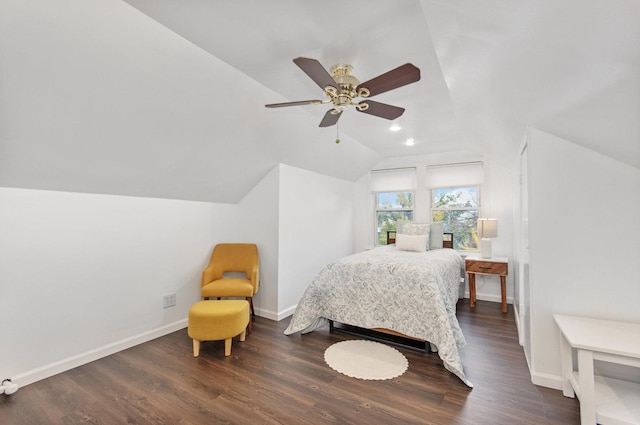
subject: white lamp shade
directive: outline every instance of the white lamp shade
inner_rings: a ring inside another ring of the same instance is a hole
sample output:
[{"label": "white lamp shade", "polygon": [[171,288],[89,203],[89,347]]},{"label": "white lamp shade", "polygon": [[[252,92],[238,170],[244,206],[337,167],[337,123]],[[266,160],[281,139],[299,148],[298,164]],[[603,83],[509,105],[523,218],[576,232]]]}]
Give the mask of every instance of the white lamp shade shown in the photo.
[{"label": "white lamp shade", "polygon": [[478,238],[493,238],[497,237],[498,233],[498,224],[497,219],[489,218],[479,218],[477,226]]}]

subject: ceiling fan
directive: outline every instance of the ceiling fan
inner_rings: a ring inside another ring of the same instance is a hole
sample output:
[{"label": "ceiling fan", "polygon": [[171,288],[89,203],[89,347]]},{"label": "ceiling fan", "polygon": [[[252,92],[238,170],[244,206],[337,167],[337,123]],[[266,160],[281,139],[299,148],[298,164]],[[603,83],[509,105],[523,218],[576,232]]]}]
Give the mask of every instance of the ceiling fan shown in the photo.
[{"label": "ceiling fan", "polygon": [[[354,106],[358,111],[390,120],[396,119],[404,113],[405,109],[400,107],[373,101],[368,98],[420,80],[420,69],[409,63],[405,64],[365,82],[361,83],[351,73],[353,69],[351,65],[341,64],[334,65],[329,72],[315,59],[302,57],[298,57],[292,61],[305,72],[324,92],[325,100],[308,100],[271,104],[264,105],[268,108],[273,108],[306,105],[333,104],[332,110],[327,111],[319,126],[328,127],[336,124],[342,112],[350,106]],[[358,101],[357,97],[364,98]]]}]

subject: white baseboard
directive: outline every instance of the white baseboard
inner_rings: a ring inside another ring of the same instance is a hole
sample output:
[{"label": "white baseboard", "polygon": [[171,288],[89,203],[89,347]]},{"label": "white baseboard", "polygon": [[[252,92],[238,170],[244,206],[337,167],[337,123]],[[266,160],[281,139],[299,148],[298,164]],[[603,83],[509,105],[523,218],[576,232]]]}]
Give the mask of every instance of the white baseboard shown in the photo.
[{"label": "white baseboard", "polygon": [[523,331],[521,328],[521,324],[519,310],[518,308],[514,308],[514,315],[516,326],[518,337],[518,341],[520,345],[520,346],[524,347],[524,336]]},{"label": "white baseboard", "polygon": [[262,317],[275,321],[279,321],[292,315],[295,311],[297,304],[280,312],[276,312],[257,308],[255,310],[256,315]]},{"label": "white baseboard", "polygon": [[[476,293],[476,300],[486,301],[500,303],[502,302],[501,295],[499,294],[496,295],[492,294],[488,294]],[[513,298],[511,297],[507,297],[506,302],[507,300],[507,304],[512,304],[513,302]],[[470,298],[469,291],[467,290],[464,294],[464,298],[468,299]]]},{"label": "white baseboard", "polygon": [[279,311],[278,317],[278,321],[293,315],[297,307],[297,305],[295,305],[291,307],[280,312]]},{"label": "white baseboard", "polygon": [[86,352],[75,355],[59,361],[48,364],[12,377],[12,381],[21,386],[25,386],[88,363],[143,343],[171,333],[187,327],[188,319],[184,319],[179,321],[106,345]]},{"label": "white baseboard", "polygon": [[536,385],[544,387],[558,390],[562,390],[562,380],[560,376],[540,373],[534,371],[530,371],[531,375],[531,382]]},{"label": "white baseboard", "polygon": [[271,320],[278,321],[278,315],[277,313],[270,310],[261,309],[259,308],[255,308],[255,312],[256,316],[263,317]]}]

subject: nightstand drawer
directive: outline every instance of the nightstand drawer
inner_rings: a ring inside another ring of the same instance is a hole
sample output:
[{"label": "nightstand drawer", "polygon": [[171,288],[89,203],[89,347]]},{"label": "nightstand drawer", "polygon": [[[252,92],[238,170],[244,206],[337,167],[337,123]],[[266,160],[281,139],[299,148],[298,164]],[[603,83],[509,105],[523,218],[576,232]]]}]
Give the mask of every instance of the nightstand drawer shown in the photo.
[{"label": "nightstand drawer", "polygon": [[470,260],[465,260],[466,271],[472,273],[488,274],[497,275],[508,275],[508,263],[486,261],[478,260]]}]

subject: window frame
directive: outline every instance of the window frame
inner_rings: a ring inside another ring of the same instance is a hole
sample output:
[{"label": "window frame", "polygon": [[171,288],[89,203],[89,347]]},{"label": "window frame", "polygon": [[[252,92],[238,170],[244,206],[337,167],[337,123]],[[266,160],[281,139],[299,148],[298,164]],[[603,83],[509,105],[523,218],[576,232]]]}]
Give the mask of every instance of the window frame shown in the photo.
[{"label": "window frame", "polygon": [[[477,211],[477,218],[481,217],[482,207],[482,184],[466,184],[462,185],[429,187],[430,207],[430,221],[434,222],[434,211],[442,211],[446,214],[447,211]],[[444,207],[434,207],[435,201],[435,197],[434,195],[437,190],[450,189],[457,189],[460,188],[476,188],[477,194],[477,207],[456,207],[452,208]],[[454,237],[453,243],[456,250],[460,252],[471,253],[479,251],[479,246],[477,234],[477,219],[476,222],[471,229],[472,237],[475,235],[476,243],[476,249],[463,249],[455,247],[456,241],[456,233],[451,229],[446,227],[446,222],[444,232],[453,233]]]},{"label": "window frame", "polygon": [[[409,212],[411,216],[410,220],[413,220],[416,206],[415,207],[416,190],[383,190],[381,191],[376,191],[372,192],[374,206],[373,211],[373,227],[374,245],[375,247],[386,246],[386,236],[385,239],[385,243],[381,244],[379,239],[378,228],[378,214],[381,212]],[[401,207],[403,208],[379,208],[378,195],[384,193],[411,193],[412,203],[411,208]],[[395,230],[397,227],[393,229],[389,229],[389,231]]]}]

